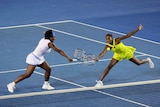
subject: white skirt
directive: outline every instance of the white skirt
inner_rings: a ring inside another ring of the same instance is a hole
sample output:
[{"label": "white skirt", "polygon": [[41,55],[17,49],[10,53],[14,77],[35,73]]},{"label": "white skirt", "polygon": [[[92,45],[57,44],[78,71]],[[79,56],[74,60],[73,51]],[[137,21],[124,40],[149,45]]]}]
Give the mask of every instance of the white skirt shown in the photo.
[{"label": "white skirt", "polygon": [[45,60],[45,58],[43,57],[40,58],[36,56],[32,53],[31,53],[27,56],[26,61],[26,63],[32,65],[36,65],[34,66],[38,65],[41,65]]}]

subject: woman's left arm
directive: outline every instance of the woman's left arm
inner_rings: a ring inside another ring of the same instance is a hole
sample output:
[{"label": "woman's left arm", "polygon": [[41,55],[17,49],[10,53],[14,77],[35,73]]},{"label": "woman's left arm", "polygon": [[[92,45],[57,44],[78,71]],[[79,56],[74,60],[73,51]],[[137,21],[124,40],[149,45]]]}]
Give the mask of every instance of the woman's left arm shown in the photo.
[{"label": "woman's left arm", "polygon": [[122,40],[130,37],[136,33],[137,32],[143,29],[143,26],[141,24],[138,26],[139,27],[134,30],[135,31],[130,32],[127,34],[118,38],[121,40]]},{"label": "woman's left arm", "polygon": [[58,48],[52,43],[51,42],[48,44],[50,48],[51,48],[63,56],[67,58],[69,62],[72,62],[72,59],[63,51]]}]

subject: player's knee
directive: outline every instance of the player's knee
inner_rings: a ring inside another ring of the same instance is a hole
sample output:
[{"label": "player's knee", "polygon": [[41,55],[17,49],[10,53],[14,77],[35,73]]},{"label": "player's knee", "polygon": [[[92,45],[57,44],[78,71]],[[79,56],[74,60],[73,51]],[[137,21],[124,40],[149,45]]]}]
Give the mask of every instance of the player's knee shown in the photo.
[{"label": "player's knee", "polygon": [[137,63],[138,66],[142,65],[140,64],[142,63]]},{"label": "player's knee", "polygon": [[28,78],[32,75],[30,74],[25,74],[24,77],[26,78]]},{"label": "player's knee", "polygon": [[51,72],[51,67],[48,67],[46,71],[49,72]]},{"label": "player's knee", "polygon": [[110,70],[114,65],[113,64],[109,64],[108,67]]},{"label": "player's knee", "polygon": [[140,62],[135,63],[139,66],[143,63]]}]

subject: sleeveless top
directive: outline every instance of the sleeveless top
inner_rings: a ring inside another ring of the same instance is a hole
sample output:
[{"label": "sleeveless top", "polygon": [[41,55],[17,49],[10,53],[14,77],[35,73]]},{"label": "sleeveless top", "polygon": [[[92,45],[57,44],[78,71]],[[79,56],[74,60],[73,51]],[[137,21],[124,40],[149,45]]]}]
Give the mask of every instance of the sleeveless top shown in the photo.
[{"label": "sleeveless top", "polygon": [[40,58],[44,56],[45,54],[50,52],[51,50],[52,49],[48,47],[48,45],[51,41],[47,39],[43,38],[39,41],[39,42],[37,46],[33,52],[32,52],[36,57]]}]

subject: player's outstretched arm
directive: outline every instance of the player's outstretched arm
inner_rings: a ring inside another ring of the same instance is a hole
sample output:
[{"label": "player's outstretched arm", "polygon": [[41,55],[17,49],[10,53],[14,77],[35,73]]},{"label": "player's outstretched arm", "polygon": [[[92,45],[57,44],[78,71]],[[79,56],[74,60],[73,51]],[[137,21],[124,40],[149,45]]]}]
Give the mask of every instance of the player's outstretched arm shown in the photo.
[{"label": "player's outstretched arm", "polygon": [[95,59],[96,62],[107,53],[107,50],[108,46],[105,46],[103,50]]},{"label": "player's outstretched arm", "polygon": [[50,48],[51,48],[57,52],[61,55],[68,59],[69,63],[70,62],[74,61],[63,51],[57,48],[53,43],[50,43],[48,44]]},{"label": "player's outstretched arm", "polygon": [[136,29],[131,32],[130,32],[127,34],[118,38],[121,40],[122,40],[130,37],[136,33],[137,32],[143,29],[143,26],[140,24]]}]

